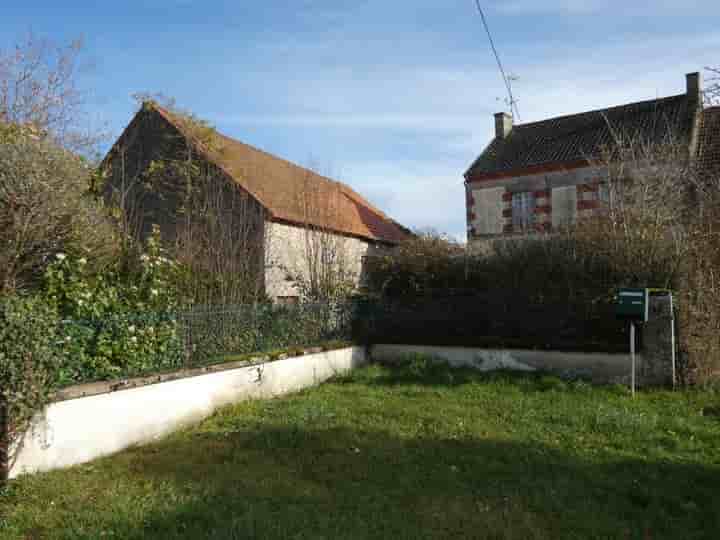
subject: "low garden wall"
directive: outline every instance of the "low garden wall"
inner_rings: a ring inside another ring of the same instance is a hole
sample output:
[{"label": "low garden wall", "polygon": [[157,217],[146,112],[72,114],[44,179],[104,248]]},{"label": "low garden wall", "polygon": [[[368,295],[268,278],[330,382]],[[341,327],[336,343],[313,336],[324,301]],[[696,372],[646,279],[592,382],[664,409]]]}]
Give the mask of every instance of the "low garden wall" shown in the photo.
[{"label": "low garden wall", "polygon": [[[631,367],[629,354],[564,352],[538,350],[490,349],[455,347],[380,344],[371,347],[371,359],[376,362],[392,364],[405,360],[414,355],[421,355],[445,362],[454,367],[469,367],[483,371],[499,370],[503,369],[521,371],[539,371],[585,377],[599,383],[622,382],[629,378]],[[643,359],[641,355],[636,358],[639,372],[642,366]]]},{"label": "low garden wall", "polygon": [[220,407],[247,399],[272,397],[300,390],[320,383],[335,375],[363,365],[368,361],[363,347],[347,348],[243,366],[223,365],[213,368],[204,368],[122,382],[89,384],[64,389],[37,419],[16,448],[8,473],[10,478],[26,473],[44,471],[80,464],[162,436],[181,427],[201,420]]}]

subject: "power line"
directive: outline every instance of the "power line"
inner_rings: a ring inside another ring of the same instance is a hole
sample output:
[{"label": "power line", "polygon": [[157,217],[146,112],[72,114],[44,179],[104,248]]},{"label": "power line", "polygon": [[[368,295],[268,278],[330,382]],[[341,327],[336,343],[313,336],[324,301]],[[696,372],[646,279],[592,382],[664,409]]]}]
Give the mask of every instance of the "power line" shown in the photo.
[{"label": "power line", "polygon": [[475,0],[476,7],[480,15],[494,55],[508,93],[511,110],[515,112],[517,119],[520,120],[520,116],[516,101],[513,95],[510,81],[506,74],[498,52],[495,46],[489,26],[479,0]]}]

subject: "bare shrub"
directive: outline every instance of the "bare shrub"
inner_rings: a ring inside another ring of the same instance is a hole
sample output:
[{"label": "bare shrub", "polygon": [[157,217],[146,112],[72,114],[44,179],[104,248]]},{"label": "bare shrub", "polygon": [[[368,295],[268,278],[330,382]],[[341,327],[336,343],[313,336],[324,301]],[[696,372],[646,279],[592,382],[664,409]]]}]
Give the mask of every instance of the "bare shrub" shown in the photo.
[{"label": "bare shrub", "polygon": [[[329,180],[320,179],[310,170],[298,169],[297,174],[302,176],[295,179],[295,206],[303,224],[301,228],[301,246],[289,260],[285,260],[283,269],[298,290],[302,299],[309,302],[324,302],[341,300],[351,294],[355,287],[358,276],[350,239],[339,231],[348,229],[348,217],[343,212],[343,200],[345,196],[340,185]],[[279,246],[279,249],[287,250],[288,246]]]},{"label": "bare shrub", "polygon": [[6,292],[36,284],[48,262],[59,252],[69,252],[90,259],[91,264],[100,265],[110,257],[116,248],[115,235],[104,213],[88,190],[94,171],[86,162],[25,129],[14,126],[0,126],[0,292]]}]

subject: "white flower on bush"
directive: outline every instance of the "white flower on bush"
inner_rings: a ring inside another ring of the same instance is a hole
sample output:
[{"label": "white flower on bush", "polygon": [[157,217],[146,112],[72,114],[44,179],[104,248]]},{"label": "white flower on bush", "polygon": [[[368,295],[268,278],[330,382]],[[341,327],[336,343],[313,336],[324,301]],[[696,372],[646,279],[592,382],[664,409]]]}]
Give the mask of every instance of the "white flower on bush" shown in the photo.
[{"label": "white flower on bush", "polygon": [[151,291],[150,290],[152,296],[156,296],[160,293],[159,292],[158,290],[153,288]]},{"label": "white flower on bush", "polygon": [[77,302],[79,306],[83,306],[84,305],[84,301],[82,300],[78,300],[78,302]]},{"label": "white flower on bush", "polygon": [[78,260],[78,264],[83,265],[87,264],[87,259],[85,258],[81,258]]},{"label": "white flower on bush", "polygon": [[71,341],[71,337],[70,336],[66,336],[65,339],[66,342],[70,342]]},{"label": "white flower on bush", "polygon": [[147,330],[149,334],[154,334],[154,328],[153,326],[149,326]]},{"label": "white flower on bush", "polygon": [[128,331],[131,333],[134,333],[136,329],[137,328],[133,325],[132,325],[128,327]]},{"label": "white flower on bush", "polygon": [[147,254],[143,254],[140,256],[140,260],[143,262],[145,262],[149,260],[150,258]]},{"label": "white flower on bush", "polygon": [[62,261],[66,259],[66,255],[62,253],[57,253],[56,255],[56,259],[60,261]]},{"label": "white flower on bush", "polygon": [[136,336],[132,336],[130,339],[130,340],[133,344],[137,343],[137,338]]}]

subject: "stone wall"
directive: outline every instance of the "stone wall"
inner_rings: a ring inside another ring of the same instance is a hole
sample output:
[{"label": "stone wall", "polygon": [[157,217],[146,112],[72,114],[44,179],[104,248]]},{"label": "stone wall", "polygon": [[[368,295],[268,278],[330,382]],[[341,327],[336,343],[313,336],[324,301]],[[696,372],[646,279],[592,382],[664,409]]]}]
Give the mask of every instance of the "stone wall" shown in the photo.
[{"label": "stone wall", "polygon": [[674,384],[675,367],[673,363],[673,318],[671,312],[671,306],[670,297],[666,295],[650,296],[649,321],[643,324],[642,330],[643,344],[643,361],[639,367],[637,375],[639,386],[668,386]]}]

